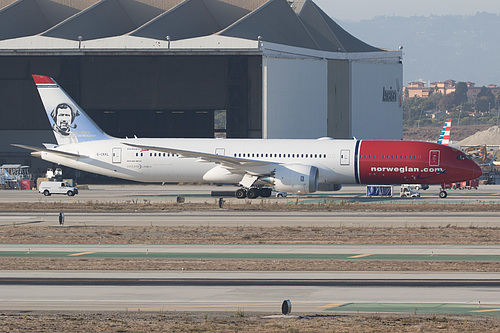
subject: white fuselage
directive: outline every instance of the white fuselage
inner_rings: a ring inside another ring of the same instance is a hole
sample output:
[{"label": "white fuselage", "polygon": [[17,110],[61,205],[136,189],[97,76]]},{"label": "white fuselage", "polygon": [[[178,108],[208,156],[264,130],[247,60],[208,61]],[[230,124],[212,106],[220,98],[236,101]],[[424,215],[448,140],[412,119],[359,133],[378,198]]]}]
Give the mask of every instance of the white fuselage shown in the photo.
[{"label": "white fuselage", "polygon": [[[216,163],[208,162],[192,158],[186,158],[179,155],[137,148],[125,144],[168,147],[174,149],[195,151],[218,155],[290,165],[296,164],[303,165],[313,165],[319,169],[319,183],[328,183],[345,184],[356,183],[354,171],[356,140],[333,140],[329,139],[311,140],[279,140],[243,139],[135,139],[114,139],[86,142],[61,146],[57,150],[75,153],[85,156],[77,159],[63,156],[44,151],[40,157],[51,162],[86,171],[119,178],[143,182],[217,182],[238,183],[244,175],[232,175],[228,178],[220,177],[203,177],[211,170],[217,167]],[[262,170],[263,173],[270,172],[271,164],[268,170]],[[344,155],[341,159],[341,150]]]}]

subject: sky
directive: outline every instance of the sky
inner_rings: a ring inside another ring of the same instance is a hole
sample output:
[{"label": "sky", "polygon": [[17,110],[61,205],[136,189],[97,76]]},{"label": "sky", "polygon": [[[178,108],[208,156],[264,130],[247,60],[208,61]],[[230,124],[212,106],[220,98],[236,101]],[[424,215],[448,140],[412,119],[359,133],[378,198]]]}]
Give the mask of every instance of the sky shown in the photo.
[{"label": "sky", "polygon": [[477,12],[484,12],[500,14],[500,0],[494,0],[420,0],[416,1],[398,0],[313,0],[317,5],[331,17],[335,19],[357,21],[368,19],[378,16],[402,16],[406,17],[411,16],[452,15],[473,15]]}]

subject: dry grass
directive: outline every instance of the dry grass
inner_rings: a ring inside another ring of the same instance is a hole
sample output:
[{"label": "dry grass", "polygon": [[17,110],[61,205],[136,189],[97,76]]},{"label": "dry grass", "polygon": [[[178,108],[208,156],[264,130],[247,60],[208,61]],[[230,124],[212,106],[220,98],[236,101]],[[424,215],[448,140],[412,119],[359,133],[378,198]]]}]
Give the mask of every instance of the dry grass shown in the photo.
[{"label": "dry grass", "polygon": [[[500,204],[485,201],[472,203],[448,203],[444,200],[438,203],[419,202],[404,200],[397,202],[364,202],[354,199],[342,201],[336,201],[329,198],[317,198],[315,203],[302,203],[299,198],[294,199],[282,200],[257,199],[253,200],[229,200],[224,206],[225,210],[234,211],[313,211],[364,212],[500,212]],[[159,203],[143,200],[142,202],[136,201],[117,202],[87,201],[65,202],[38,202],[0,203],[0,212],[57,212],[61,211],[70,212],[163,212],[190,211],[208,211],[219,207],[215,200],[202,203]]]},{"label": "dry grass", "polygon": [[145,227],[129,226],[77,227],[53,227],[32,225],[0,226],[0,243],[34,244],[38,243],[55,244],[453,244],[458,245],[489,244],[500,244],[500,228],[460,227],[455,226],[441,227],[427,227],[423,225],[419,227],[316,227],[301,226],[293,227],[288,226],[272,227],[250,227],[172,226],[149,226]]},{"label": "dry grass", "polygon": [[383,315],[379,314],[367,315],[345,315],[327,314],[282,318],[262,318],[270,314],[248,313],[241,309],[235,309],[233,313],[169,312],[113,312],[95,313],[85,312],[81,313],[69,312],[58,313],[46,312],[5,312],[0,314],[0,330],[4,332],[281,332],[414,332],[500,332],[500,319],[467,316],[445,315]]},{"label": "dry grass", "polygon": [[[356,227],[231,227],[186,226],[168,227],[133,227],[129,226],[111,227],[99,227],[59,228],[39,226],[1,226],[0,231],[0,243],[31,244],[43,243],[50,244],[243,244],[438,244],[500,244],[500,228],[453,227],[435,228],[424,227],[416,228],[404,227],[396,228]],[[449,271],[500,272],[500,262],[454,262],[432,261],[390,261],[368,260],[262,260],[173,259],[75,258],[5,258],[0,258],[0,269],[7,270],[171,270],[218,270],[309,271]]]},{"label": "dry grass", "polygon": [[166,259],[108,258],[13,258],[5,257],[0,259],[0,270],[83,270],[104,271],[108,270],[125,271],[231,271],[378,271],[403,272],[410,271],[443,272],[500,272],[500,262],[434,261],[413,261],[355,260],[309,260],[269,259]]}]

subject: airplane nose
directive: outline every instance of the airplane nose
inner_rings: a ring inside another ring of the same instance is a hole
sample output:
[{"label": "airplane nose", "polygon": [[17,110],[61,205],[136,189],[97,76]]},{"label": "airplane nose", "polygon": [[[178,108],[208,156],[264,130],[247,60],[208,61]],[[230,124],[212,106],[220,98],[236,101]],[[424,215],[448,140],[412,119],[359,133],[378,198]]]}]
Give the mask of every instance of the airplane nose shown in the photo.
[{"label": "airplane nose", "polygon": [[472,179],[476,179],[482,176],[483,172],[481,168],[478,164],[474,162],[473,170],[472,171],[473,175]]}]

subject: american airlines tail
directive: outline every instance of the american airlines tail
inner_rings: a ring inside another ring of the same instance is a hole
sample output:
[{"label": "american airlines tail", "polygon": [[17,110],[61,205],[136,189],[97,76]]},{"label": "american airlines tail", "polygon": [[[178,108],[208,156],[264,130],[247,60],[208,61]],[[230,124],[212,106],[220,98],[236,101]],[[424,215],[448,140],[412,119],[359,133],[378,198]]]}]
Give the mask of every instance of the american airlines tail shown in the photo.
[{"label": "american airlines tail", "polygon": [[449,145],[450,141],[451,125],[451,118],[448,118],[444,125],[439,137],[438,144]]},{"label": "american airlines tail", "polygon": [[71,98],[52,78],[41,75],[32,75],[43,103],[48,118],[59,146],[72,143],[78,143],[90,141],[110,139],[111,137],[102,131],[102,130]]}]

